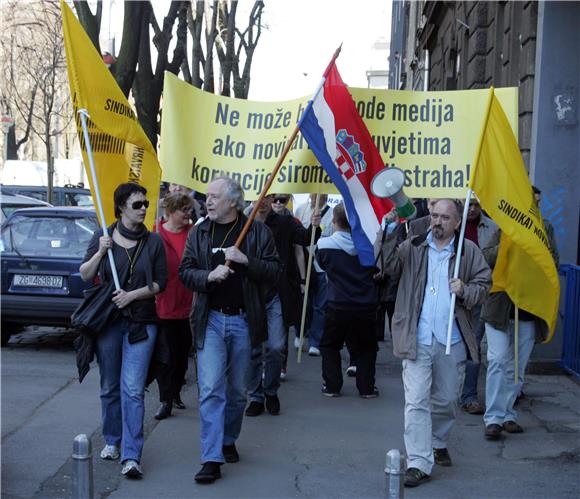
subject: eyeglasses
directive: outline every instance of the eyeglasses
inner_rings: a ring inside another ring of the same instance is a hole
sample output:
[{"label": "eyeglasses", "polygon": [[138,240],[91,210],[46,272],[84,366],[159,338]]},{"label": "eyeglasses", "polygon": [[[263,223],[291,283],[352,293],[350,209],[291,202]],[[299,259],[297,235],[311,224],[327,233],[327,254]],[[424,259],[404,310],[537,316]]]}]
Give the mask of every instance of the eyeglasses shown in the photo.
[{"label": "eyeglasses", "polygon": [[135,210],[138,210],[145,206],[146,210],[149,206],[149,201],[147,200],[143,200],[145,201],[136,201],[131,204],[131,208]]},{"label": "eyeglasses", "polygon": [[274,197],[273,202],[276,203],[280,203],[284,204],[288,202],[289,198],[287,197]]}]

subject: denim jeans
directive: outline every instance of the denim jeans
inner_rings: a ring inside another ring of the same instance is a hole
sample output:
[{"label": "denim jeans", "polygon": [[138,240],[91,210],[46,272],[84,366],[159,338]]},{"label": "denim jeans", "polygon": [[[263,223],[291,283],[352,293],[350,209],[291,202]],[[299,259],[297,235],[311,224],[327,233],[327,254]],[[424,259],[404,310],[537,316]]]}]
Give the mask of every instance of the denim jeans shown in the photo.
[{"label": "denim jeans", "polygon": [[[271,396],[276,395],[280,384],[280,373],[283,366],[284,358],[284,349],[287,339],[287,331],[283,319],[280,299],[277,294],[267,305],[268,340],[263,344],[257,347],[252,350],[251,364],[248,374],[248,389],[251,401],[264,402],[265,395]],[[264,376],[262,380],[262,371],[264,371]]]},{"label": "denim jeans", "polygon": [[316,278],[316,287],[312,296],[312,317],[308,328],[309,346],[312,347],[318,348],[324,331],[324,324],[327,300],[327,277],[325,272],[313,272],[312,276]]},{"label": "denim jeans", "polygon": [[[477,363],[470,359],[466,360],[465,378],[461,396],[459,401],[460,405],[464,405],[478,401],[478,393],[477,389],[480,366],[480,357]],[[478,305],[472,309],[474,332],[478,348],[479,348],[485,331],[484,324],[480,319],[481,305]]]},{"label": "denim jeans", "polygon": [[199,395],[199,408],[201,423],[201,462],[224,462],[222,446],[234,444],[240,433],[246,401],[246,378],[251,356],[251,342],[245,314],[232,316],[211,310],[209,312],[203,349],[197,351],[197,360]]},{"label": "denim jeans", "polygon": [[535,338],[535,323],[531,321],[519,321],[519,349],[518,384],[514,379],[515,358],[514,345],[514,321],[510,319],[509,331],[505,332],[496,329],[488,323],[484,324],[488,346],[487,356],[488,360],[488,366],[486,382],[486,411],[484,415],[485,425],[496,424],[502,425],[505,421],[516,421],[517,413],[514,408],[515,401],[523,385],[525,370],[533,349]]},{"label": "denim jeans", "polygon": [[144,392],[147,374],[157,335],[157,326],[152,324],[146,325],[148,339],[132,344],[128,340],[128,321],[122,318],[115,321],[97,337],[96,351],[100,372],[100,392],[103,426],[103,436],[106,444],[121,446],[121,461],[132,460],[140,461],[144,440],[143,428],[144,416]]},{"label": "denim jeans", "polygon": [[465,371],[466,350],[463,342],[459,342],[451,346],[451,355],[445,355],[445,347],[433,338],[432,345],[417,344],[417,355],[415,360],[403,359],[403,380],[405,397],[404,438],[407,456],[407,467],[417,468],[429,475],[434,464],[433,449],[446,448],[450,433],[455,422],[457,402]]}]

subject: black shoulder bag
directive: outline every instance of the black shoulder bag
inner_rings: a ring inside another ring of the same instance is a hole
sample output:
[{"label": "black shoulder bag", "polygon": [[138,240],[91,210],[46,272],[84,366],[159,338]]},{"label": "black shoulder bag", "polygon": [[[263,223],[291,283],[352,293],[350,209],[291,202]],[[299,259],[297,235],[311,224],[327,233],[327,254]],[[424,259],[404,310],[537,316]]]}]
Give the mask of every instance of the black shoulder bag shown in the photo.
[{"label": "black shoulder bag", "polygon": [[[112,300],[113,293],[115,289],[114,279],[103,281],[105,261],[106,256],[101,260],[100,269],[101,282],[90,287],[83,291],[84,296],[83,300],[71,316],[71,321],[72,327],[81,331],[95,336],[105,329],[106,326],[112,322],[120,312]],[[122,289],[127,278],[127,266],[124,266],[119,273],[119,278]]]}]

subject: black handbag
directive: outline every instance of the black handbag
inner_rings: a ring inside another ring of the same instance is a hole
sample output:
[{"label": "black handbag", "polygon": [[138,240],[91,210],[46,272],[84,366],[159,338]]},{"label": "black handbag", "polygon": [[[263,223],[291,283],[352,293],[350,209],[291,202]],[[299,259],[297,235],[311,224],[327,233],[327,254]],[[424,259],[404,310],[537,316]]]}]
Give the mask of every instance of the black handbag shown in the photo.
[{"label": "black handbag", "polygon": [[[72,327],[90,335],[95,336],[102,332],[108,324],[114,321],[121,312],[112,300],[115,289],[114,281],[111,279],[97,283],[83,291],[83,300],[71,316],[71,323]],[[128,265],[122,265],[118,267],[119,280],[122,288],[128,276]],[[105,257],[100,261],[100,267],[99,274],[102,278],[105,274]]]},{"label": "black handbag", "polygon": [[113,293],[115,289],[114,282],[111,280],[94,285],[82,292],[84,296],[83,300],[71,316],[71,321],[72,327],[81,331],[96,335],[103,331],[107,325],[111,323],[115,315],[120,312],[112,300]]}]

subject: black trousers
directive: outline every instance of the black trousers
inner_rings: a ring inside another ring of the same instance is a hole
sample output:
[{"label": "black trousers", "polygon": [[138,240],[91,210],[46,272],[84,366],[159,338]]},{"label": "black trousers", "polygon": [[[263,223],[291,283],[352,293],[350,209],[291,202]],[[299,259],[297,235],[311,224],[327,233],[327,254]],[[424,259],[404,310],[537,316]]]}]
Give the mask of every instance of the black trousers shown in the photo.
[{"label": "black trousers", "polygon": [[168,350],[166,356],[168,363],[160,364],[157,369],[157,379],[161,402],[168,402],[174,400],[180,393],[188,366],[189,353],[192,343],[192,336],[189,321],[188,319],[178,319],[174,320],[162,319],[160,323],[160,328],[159,333],[164,336],[157,343]]},{"label": "black trousers", "polygon": [[372,394],[375,384],[375,367],[378,348],[376,333],[376,308],[359,311],[340,310],[334,309],[329,305],[326,310],[324,331],[320,344],[320,349],[322,356],[322,373],[325,384],[328,390],[337,393],[341,391],[343,380],[340,352],[346,340],[353,355],[357,369],[356,376],[357,389],[361,395]]}]

